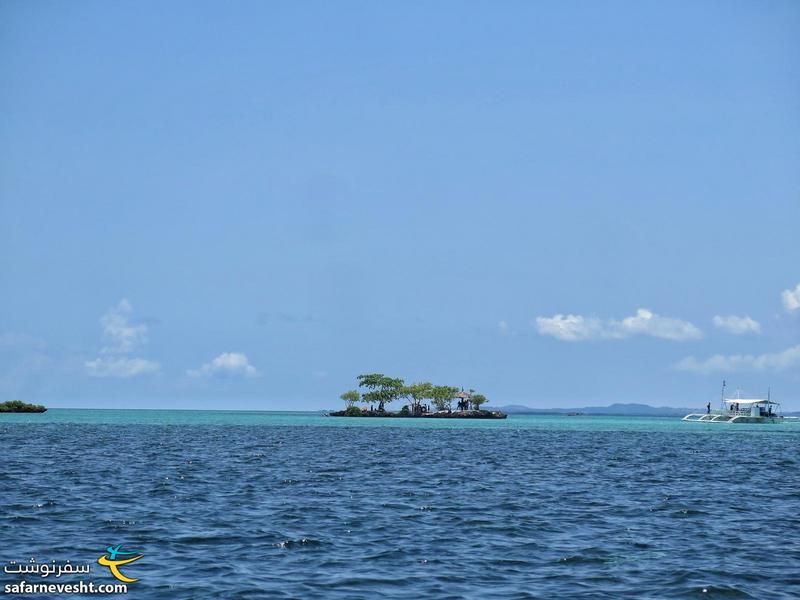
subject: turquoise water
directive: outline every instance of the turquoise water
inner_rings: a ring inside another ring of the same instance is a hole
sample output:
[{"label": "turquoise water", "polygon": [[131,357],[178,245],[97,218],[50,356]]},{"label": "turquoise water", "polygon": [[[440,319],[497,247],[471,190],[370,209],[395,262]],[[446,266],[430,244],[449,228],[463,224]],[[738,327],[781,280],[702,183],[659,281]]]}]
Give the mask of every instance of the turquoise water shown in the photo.
[{"label": "turquoise water", "polygon": [[729,427],[706,423],[687,423],[673,417],[569,416],[561,415],[510,415],[506,420],[442,420],[403,418],[383,419],[328,417],[321,412],[279,411],[164,410],[100,409],[51,409],[41,414],[0,414],[0,424],[11,422],[37,424],[54,423],[122,425],[126,424],[197,425],[325,426],[330,427],[405,427],[429,429],[528,429],[590,431],[662,431],[714,433],[752,431],[760,433],[800,432],[800,420],[791,420],[777,425],[741,424]]},{"label": "turquoise water", "polygon": [[[145,555],[127,571],[141,580],[131,584],[129,598],[388,598],[669,597],[794,598],[800,594],[800,424],[740,425],[686,423],[674,418],[511,416],[505,421],[351,419],[292,412],[81,410],[53,409],[44,414],[0,415],[0,541],[0,562],[68,560],[93,564],[90,579],[101,584],[115,581],[95,561],[107,546],[122,544]],[[0,573],[5,585],[21,577]]]}]

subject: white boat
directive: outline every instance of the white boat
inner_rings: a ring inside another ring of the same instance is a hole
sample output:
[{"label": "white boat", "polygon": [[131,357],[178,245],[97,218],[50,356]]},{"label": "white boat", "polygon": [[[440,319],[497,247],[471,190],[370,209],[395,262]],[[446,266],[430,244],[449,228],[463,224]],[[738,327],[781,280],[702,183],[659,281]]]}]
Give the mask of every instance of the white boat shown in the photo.
[{"label": "white boat", "polygon": [[765,399],[741,398],[738,390],[736,398],[724,398],[725,382],[723,382],[723,388],[722,401],[720,409],[711,409],[709,402],[706,413],[690,413],[681,420],[696,422],[731,423],[782,423],[785,418],[781,415],[780,404],[771,400],[770,395]]}]

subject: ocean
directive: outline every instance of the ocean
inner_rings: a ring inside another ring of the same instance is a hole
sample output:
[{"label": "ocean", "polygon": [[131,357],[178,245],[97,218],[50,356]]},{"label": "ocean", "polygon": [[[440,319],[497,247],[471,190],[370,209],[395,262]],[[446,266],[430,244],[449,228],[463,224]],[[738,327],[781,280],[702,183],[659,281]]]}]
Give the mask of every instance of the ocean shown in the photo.
[{"label": "ocean", "polygon": [[[42,415],[0,415],[0,558],[3,586],[20,583],[120,583],[97,558],[142,557],[120,567],[130,598],[405,598],[800,598],[800,424],[742,425],[685,423],[676,418],[517,416],[497,421],[332,418],[318,413],[53,409]],[[21,565],[65,565],[67,560],[91,568],[88,574],[24,572]]]}]

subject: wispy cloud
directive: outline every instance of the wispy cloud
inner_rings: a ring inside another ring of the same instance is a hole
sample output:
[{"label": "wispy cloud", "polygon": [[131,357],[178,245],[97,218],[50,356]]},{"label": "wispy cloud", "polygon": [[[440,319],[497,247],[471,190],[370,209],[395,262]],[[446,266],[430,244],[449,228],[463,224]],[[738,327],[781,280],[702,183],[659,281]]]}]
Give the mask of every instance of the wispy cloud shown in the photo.
[{"label": "wispy cloud", "polygon": [[187,375],[194,377],[236,376],[252,378],[260,375],[257,369],[249,363],[249,361],[245,354],[236,352],[227,352],[221,354],[209,362],[204,364],[198,369],[188,370]]},{"label": "wispy cloud", "polygon": [[536,317],[535,322],[538,332],[542,335],[548,335],[563,341],[579,341],[597,339],[604,339],[608,336],[601,320],[597,318],[569,314],[567,315],[557,314],[552,317]]},{"label": "wispy cloud", "polygon": [[733,315],[725,316],[715,315],[712,320],[714,326],[735,335],[740,335],[748,333],[761,333],[761,328],[760,323],[746,315],[743,317]]},{"label": "wispy cloud", "polygon": [[726,355],[716,354],[704,360],[699,360],[692,356],[686,357],[674,365],[674,369],[702,374],[707,374],[719,372],[731,372],[747,370],[756,371],[772,371],[776,372],[783,371],[800,366],[800,344],[777,353],[768,353],[757,355],[748,354]]},{"label": "wispy cloud", "polygon": [[9,332],[2,332],[0,335],[0,348],[24,348],[41,349],[46,347],[47,345],[45,341],[37,337],[25,333]]},{"label": "wispy cloud", "polygon": [[147,342],[147,326],[143,324],[134,325],[129,322],[133,309],[131,303],[126,299],[122,299],[117,306],[109,309],[100,320],[105,336],[111,343],[102,349],[102,353],[114,354],[132,352]]},{"label": "wispy cloud", "polygon": [[633,315],[620,320],[558,314],[552,317],[537,317],[534,322],[540,335],[548,335],[563,341],[575,341],[621,339],[642,335],[675,341],[698,339],[702,337],[702,331],[690,322],[675,318],[661,316],[642,308]]},{"label": "wispy cloud", "polygon": [[160,363],[140,358],[116,357],[107,357],[100,357],[94,360],[85,362],[85,366],[89,375],[93,377],[102,378],[128,378],[155,372],[160,369]]},{"label": "wispy cloud", "polygon": [[91,377],[106,378],[129,378],[158,371],[161,367],[158,362],[136,357],[126,357],[118,355],[133,353],[147,343],[148,327],[144,324],[132,324],[131,319],[133,308],[130,302],[126,299],[122,299],[116,306],[111,308],[102,316],[100,320],[107,343],[101,350],[98,358],[84,363],[87,372]]},{"label": "wispy cloud", "polygon": [[516,331],[512,329],[510,325],[504,320],[502,320],[497,323],[497,327],[499,332],[504,335],[516,335]]},{"label": "wispy cloud", "polygon": [[800,310],[800,283],[793,290],[791,289],[784,290],[781,295],[782,302],[786,310],[791,313]]}]

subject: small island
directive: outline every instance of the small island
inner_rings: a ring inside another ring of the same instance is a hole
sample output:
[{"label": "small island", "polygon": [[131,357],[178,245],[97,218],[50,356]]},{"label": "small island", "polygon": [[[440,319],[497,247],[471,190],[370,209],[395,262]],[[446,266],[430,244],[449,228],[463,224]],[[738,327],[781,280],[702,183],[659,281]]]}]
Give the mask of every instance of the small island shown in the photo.
[{"label": "small island", "polygon": [[0,413],[42,413],[47,411],[46,406],[25,403],[19,400],[12,400],[0,403]]},{"label": "small island", "polygon": [[[471,389],[467,391],[455,387],[435,385],[429,382],[422,382],[406,385],[403,379],[388,377],[380,373],[358,375],[358,386],[367,390],[363,394],[355,389],[344,392],[340,397],[346,404],[345,410],[328,412],[328,416],[341,417],[382,417],[427,418],[494,419],[505,419],[507,415],[501,412],[480,409],[481,405],[487,402],[487,398]],[[385,405],[398,400],[409,401],[398,411],[394,412],[385,410]],[[456,410],[452,409],[456,400]],[[363,402],[364,407],[357,406]]]}]

